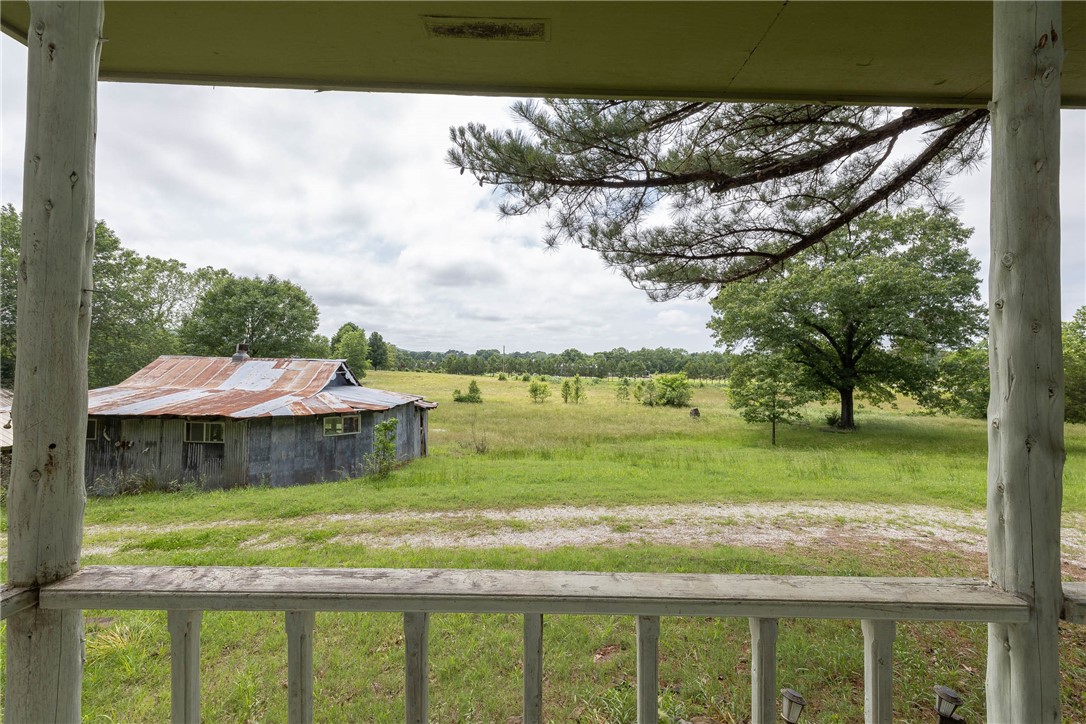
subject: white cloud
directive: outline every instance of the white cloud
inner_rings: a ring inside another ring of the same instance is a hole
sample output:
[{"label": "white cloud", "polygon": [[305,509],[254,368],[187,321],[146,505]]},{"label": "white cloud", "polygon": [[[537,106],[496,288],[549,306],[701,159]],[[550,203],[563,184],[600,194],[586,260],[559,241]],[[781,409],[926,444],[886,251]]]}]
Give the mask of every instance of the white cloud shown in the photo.
[{"label": "white cloud", "polygon": [[[654,305],[589,251],[569,247],[550,254],[540,244],[541,218],[499,219],[493,196],[444,163],[449,127],[479,120],[495,127],[509,124],[508,98],[312,92],[103,83],[100,87],[96,210],[129,246],[144,254],[177,258],[193,266],[214,265],[240,274],[286,276],[308,289],[322,310],[321,331],[330,335],[342,322],[353,321],[408,349],[495,348],[559,351],[570,346],[589,351],[618,347],[665,346],[711,350],[708,301],[682,299]],[[1086,196],[1086,112],[1064,113],[1064,316],[1085,302],[1086,260],[1083,201]],[[0,43],[3,64],[2,133],[0,137],[0,201],[20,205],[25,92],[25,50],[6,36]],[[954,181],[964,220],[977,228],[972,249],[987,263],[988,173],[986,167]]]}]

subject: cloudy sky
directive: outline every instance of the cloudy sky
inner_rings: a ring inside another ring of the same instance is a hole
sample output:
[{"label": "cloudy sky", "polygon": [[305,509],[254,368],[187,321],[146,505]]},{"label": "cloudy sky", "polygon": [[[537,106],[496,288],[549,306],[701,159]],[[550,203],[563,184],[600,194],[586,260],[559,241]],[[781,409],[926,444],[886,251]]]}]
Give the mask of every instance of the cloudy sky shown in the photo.
[{"label": "cloudy sky", "polygon": [[[475,121],[507,127],[509,99],[466,97],[293,91],[102,83],[99,92],[96,215],[116,231],[124,244],[140,253],[178,259],[192,266],[213,265],[241,275],[275,275],[293,280],[309,292],[321,310],[321,332],[330,335],[344,322],[353,321],[403,348],[421,350],[497,348],[556,351],[573,347],[589,352],[617,347],[682,347],[693,351],[712,349],[706,299],[652,303],[587,251],[567,246],[551,253],[540,245],[542,218],[499,219],[494,196],[444,164],[449,126]],[[1064,319],[1086,300],[1086,111],[1064,112],[1063,148]],[[2,69],[2,127],[0,131],[0,203],[22,204],[21,174],[25,117],[25,49],[5,35],[0,42]],[[970,248],[988,266],[988,165],[954,182],[963,221],[976,229]]]}]

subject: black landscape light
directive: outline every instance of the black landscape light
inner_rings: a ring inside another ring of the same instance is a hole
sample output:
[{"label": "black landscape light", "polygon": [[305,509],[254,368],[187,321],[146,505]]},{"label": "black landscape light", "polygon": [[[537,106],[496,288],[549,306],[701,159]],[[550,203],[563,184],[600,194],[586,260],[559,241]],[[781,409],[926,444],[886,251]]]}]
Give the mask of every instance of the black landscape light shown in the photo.
[{"label": "black landscape light", "polygon": [[957,708],[961,705],[962,701],[961,697],[953,690],[948,687],[942,685],[938,685],[933,688],[936,695],[936,711],[938,715],[939,724],[944,724],[961,723],[965,721],[954,714]]},{"label": "black landscape light", "polygon": [[781,716],[783,720],[789,724],[795,724],[798,722],[803,709],[806,704],[804,697],[798,692],[789,688],[785,688],[781,690],[782,700],[782,709]]}]

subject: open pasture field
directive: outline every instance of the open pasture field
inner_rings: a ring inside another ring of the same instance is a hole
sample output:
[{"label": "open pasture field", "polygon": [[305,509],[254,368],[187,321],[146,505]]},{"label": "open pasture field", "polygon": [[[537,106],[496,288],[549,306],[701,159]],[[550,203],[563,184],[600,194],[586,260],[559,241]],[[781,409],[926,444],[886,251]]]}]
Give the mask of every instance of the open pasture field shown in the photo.
[{"label": "open pasture field", "polygon": [[[850,575],[984,576],[985,423],[917,414],[905,403],[900,410],[859,409],[857,433],[827,432],[822,418],[831,408],[810,407],[808,425],[783,428],[773,449],[767,427],[746,425],[730,410],[720,386],[696,387],[697,420],[684,409],[654,408],[615,400],[615,381],[587,382],[587,402],[563,405],[556,383],[546,404],[531,404],[524,381],[480,377],[483,405],[452,403],[453,388],[466,389],[470,378],[420,373],[370,372],[367,385],[425,395],[442,404],[431,416],[430,457],[402,467],[385,480],[349,480],[292,488],[130,496],[88,501],[84,562],[125,564],[513,568],[526,569]],[[507,722],[520,713],[520,617],[505,615],[435,615],[430,632],[430,718],[436,722]],[[634,720],[635,622],[627,616],[554,616],[545,621],[545,716],[551,721],[622,722]],[[315,639],[315,708],[317,721],[385,722],[403,720],[403,640],[398,614],[317,614]],[[89,722],[163,721],[169,713],[169,644],[162,612],[88,611],[84,715]],[[663,619],[661,634],[661,712],[665,721],[742,722],[750,715],[750,646],[746,620]],[[286,721],[286,650],[281,613],[206,613],[203,620],[202,695],[205,721]],[[863,667],[860,622],[781,621],[777,683],[801,690],[811,703],[803,721],[862,721]],[[895,644],[895,714],[899,721],[930,721],[930,686],[943,682],[964,694],[966,719],[982,721],[986,626],[902,623]],[[1086,426],[1068,426],[1064,505],[1065,576],[1086,580]],[[1062,649],[1066,720],[1086,721],[1086,630],[1064,627]]]}]

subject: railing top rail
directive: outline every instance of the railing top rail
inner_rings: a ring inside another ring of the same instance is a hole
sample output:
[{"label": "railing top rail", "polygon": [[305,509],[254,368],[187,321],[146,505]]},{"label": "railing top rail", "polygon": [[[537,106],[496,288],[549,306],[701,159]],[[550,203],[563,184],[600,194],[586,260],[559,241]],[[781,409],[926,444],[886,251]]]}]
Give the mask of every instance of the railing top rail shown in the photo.
[{"label": "railing top rail", "polygon": [[1086,624],[1086,582],[1063,582],[1064,603],[1061,617],[1070,623],[1081,624]]},{"label": "railing top rail", "polygon": [[21,611],[34,606],[38,603],[39,588],[17,587],[5,584],[0,591],[0,619],[5,619]]},{"label": "railing top rail", "polygon": [[828,577],[708,574],[624,573],[441,569],[321,569],[309,568],[89,566],[70,577],[40,589],[40,606],[55,609],[88,609],[311,610],[598,614],[755,617],[1020,622],[1028,618],[1027,602],[972,579]]}]

